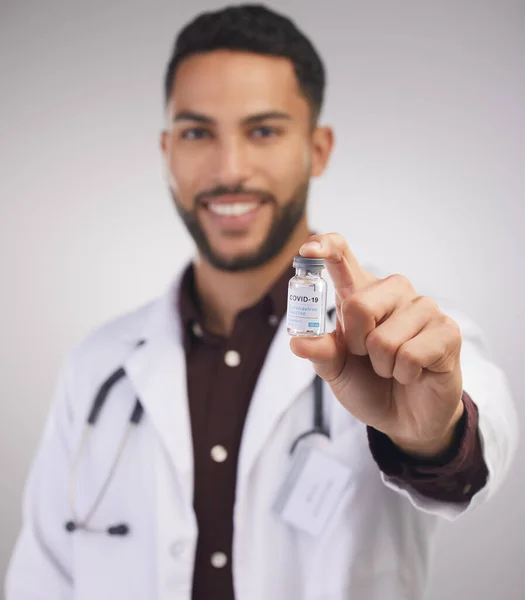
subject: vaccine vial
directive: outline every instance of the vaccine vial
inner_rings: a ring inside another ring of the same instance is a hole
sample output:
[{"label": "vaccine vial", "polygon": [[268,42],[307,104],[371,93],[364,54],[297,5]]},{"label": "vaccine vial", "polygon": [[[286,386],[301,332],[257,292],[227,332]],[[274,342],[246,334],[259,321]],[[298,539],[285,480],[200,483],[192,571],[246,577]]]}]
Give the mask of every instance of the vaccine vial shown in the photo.
[{"label": "vaccine vial", "polygon": [[293,266],[296,270],[295,276],[290,279],[288,289],[287,314],[287,332],[293,336],[321,336],[325,333],[327,285],[326,281],[322,278],[321,273],[324,267],[324,259],[296,256],[293,261]]}]

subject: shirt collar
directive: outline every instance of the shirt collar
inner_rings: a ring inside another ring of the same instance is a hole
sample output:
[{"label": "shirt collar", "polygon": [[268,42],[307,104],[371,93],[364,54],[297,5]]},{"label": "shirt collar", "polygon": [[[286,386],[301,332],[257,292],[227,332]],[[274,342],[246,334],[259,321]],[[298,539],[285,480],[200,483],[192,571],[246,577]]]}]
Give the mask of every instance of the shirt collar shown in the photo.
[{"label": "shirt collar", "polygon": [[[195,286],[194,267],[191,262],[184,271],[178,293],[178,307],[182,325],[185,335],[193,330],[193,333],[198,335],[202,329],[200,324],[202,320],[202,311]],[[289,279],[295,275],[295,269],[291,266],[282,272],[262,299],[254,305],[245,310],[253,310],[275,321],[275,326],[284,316],[287,309],[287,294]]]}]

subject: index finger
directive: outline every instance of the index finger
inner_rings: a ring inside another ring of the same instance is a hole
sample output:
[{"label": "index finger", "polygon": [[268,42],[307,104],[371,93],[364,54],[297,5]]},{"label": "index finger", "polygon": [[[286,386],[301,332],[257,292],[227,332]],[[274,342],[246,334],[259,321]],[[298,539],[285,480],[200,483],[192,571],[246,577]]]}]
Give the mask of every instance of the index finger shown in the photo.
[{"label": "index finger", "polygon": [[314,234],[299,250],[300,255],[306,258],[323,258],[327,269],[332,279],[337,294],[341,299],[357,291],[366,287],[373,277],[360,264],[352,253],[346,240],[338,233]]}]

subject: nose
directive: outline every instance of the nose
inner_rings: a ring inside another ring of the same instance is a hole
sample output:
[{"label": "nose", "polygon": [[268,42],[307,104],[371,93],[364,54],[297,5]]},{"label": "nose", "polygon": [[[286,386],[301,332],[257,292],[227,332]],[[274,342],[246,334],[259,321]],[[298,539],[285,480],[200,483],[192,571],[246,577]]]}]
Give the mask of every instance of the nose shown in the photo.
[{"label": "nose", "polygon": [[217,147],[216,165],[215,174],[216,184],[228,187],[234,187],[248,179],[250,175],[249,156],[249,152],[247,146],[241,138],[237,136],[232,136],[228,138],[221,140]]}]

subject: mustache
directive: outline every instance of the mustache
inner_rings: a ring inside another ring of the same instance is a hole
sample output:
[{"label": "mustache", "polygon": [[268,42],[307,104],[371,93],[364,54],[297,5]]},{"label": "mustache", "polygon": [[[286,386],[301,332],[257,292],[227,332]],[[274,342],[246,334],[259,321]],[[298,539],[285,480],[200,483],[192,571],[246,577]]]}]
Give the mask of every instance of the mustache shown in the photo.
[{"label": "mustache", "polygon": [[211,190],[202,192],[196,195],[194,199],[195,207],[204,206],[212,199],[226,195],[230,196],[241,195],[250,195],[258,197],[261,201],[270,202],[276,202],[275,197],[271,194],[262,190],[246,188],[242,186],[231,187],[223,186],[218,186]]}]

